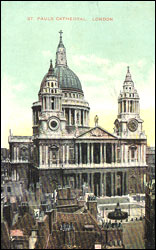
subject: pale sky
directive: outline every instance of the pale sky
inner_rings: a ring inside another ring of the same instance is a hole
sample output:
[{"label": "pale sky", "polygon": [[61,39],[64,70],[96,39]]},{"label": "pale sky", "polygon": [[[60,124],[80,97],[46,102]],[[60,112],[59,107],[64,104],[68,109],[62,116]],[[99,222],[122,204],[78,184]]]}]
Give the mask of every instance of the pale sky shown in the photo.
[{"label": "pale sky", "polygon": [[[114,122],[117,117],[118,106],[117,103],[118,96],[123,84],[128,66],[130,66],[133,81],[140,97],[141,118],[144,120],[143,127],[147,136],[148,145],[155,146],[155,91],[154,56],[155,52],[154,13],[154,1],[110,1],[106,2],[96,1],[71,2],[41,1],[33,1],[29,2],[23,1],[3,1],[2,4],[2,106],[2,129],[1,133],[2,147],[8,147],[8,141],[9,129],[11,129],[14,135],[32,135],[32,112],[31,107],[33,102],[38,100],[38,93],[42,79],[48,70],[50,58],[55,62],[56,49],[59,41],[59,30],[63,29],[63,42],[66,48],[68,67],[73,70],[80,79],[85,96],[91,107],[90,116],[90,126],[94,125],[93,118],[96,113],[99,117],[99,125],[110,132],[113,132]],[[59,20],[63,17],[72,18],[76,17],[86,19],[81,21]],[[93,21],[99,17],[111,18],[113,21]],[[41,20],[42,17],[49,18],[49,20]],[[27,19],[32,16],[32,20]]]}]

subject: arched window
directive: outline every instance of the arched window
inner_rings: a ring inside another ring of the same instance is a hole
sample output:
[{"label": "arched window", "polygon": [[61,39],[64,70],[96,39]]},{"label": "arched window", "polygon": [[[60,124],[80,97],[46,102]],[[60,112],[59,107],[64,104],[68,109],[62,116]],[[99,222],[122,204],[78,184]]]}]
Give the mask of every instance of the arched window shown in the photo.
[{"label": "arched window", "polygon": [[29,157],[28,152],[28,148],[26,147],[22,147],[20,150],[20,158],[23,160],[28,160],[28,155]]}]

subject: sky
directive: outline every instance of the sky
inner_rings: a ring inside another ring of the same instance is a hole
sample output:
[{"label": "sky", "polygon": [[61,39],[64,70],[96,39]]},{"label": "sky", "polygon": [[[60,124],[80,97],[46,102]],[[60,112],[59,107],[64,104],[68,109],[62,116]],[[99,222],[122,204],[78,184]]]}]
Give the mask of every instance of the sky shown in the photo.
[{"label": "sky", "polygon": [[55,63],[56,51],[59,40],[59,31],[63,30],[63,42],[66,48],[67,60],[69,68],[78,76],[81,82],[85,97],[90,105],[90,126],[94,126],[94,117],[97,113],[99,117],[99,125],[108,131],[113,133],[114,122],[117,117],[118,107],[117,100],[125,78],[127,66],[130,66],[130,71],[136,88],[140,97],[140,117],[144,120],[143,127],[147,136],[147,144],[150,146],[155,146],[155,73],[154,69],[155,53],[155,42],[154,1],[68,1],[32,1],[28,2],[24,1],[2,1],[2,48],[1,90],[2,95],[1,104],[1,147],[8,147],[8,142],[9,128],[14,135],[32,135],[32,103],[38,100],[38,93],[42,79],[49,69],[50,59]]}]

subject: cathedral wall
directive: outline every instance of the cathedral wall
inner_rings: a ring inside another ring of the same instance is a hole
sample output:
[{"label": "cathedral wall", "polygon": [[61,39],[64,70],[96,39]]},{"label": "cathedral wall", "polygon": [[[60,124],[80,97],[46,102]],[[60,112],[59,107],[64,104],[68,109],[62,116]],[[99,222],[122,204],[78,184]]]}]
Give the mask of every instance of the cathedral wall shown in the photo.
[{"label": "cathedral wall", "polygon": [[133,167],[128,169],[128,185],[129,193],[132,194],[139,193],[143,193],[145,192],[146,180],[146,174],[147,172],[146,167]]},{"label": "cathedral wall", "polygon": [[62,180],[61,171],[59,170],[54,170],[50,169],[52,170],[40,170],[39,173],[39,182],[41,183],[42,187],[42,191],[46,193],[51,193],[56,189],[58,185],[62,185]]}]

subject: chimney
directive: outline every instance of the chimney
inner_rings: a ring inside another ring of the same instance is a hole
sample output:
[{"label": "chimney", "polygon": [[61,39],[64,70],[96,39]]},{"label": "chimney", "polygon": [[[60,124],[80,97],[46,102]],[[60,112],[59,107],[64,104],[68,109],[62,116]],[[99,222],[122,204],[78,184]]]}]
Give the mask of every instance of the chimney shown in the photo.
[{"label": "chimney", "polygon": [[87,207],[90,212],[95,218],[96,220],[97,218],[97,211],[98,213],[97,208],[97,202],[96,197],[92,196],[88,196]]}]

